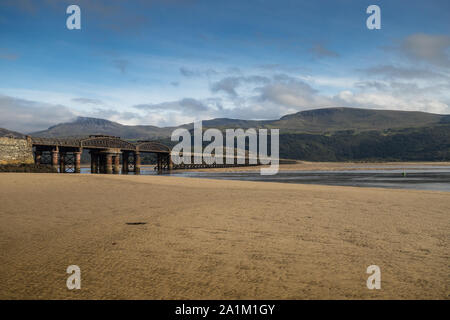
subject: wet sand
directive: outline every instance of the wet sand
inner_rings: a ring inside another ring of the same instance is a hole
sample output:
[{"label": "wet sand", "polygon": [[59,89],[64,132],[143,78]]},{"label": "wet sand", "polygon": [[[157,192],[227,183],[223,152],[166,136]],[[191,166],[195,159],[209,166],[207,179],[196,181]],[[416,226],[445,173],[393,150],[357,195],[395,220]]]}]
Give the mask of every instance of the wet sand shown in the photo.
[{"label": "wet sand", "polygon": [[[450,193],[446,192],[339,187],[199,179],[164,176],[123,176],[2,173],[0,179],[0,299],[76,299],[80,298],[99,299],[366,299],[374,298],[449,299]],[[66,267],[74,264],[81,268],[81,290],[69,291],[66,287]],[[366,286],[366,268],[373,263],[381,268],[381,290],[368,290]]]}]

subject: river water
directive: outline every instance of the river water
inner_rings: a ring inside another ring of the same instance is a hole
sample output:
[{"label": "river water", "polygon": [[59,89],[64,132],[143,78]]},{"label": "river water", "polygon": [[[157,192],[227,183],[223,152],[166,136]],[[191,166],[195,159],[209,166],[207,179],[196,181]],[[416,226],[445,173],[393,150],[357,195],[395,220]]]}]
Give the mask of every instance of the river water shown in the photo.
[{"label": "river water", "polygon": [[[180,172],[174,171],[170,174],[165,174],[172,176],[217,179],[253,181],[291,183],[343,186],[368,187],[393,188],[408,189],[427,190],[450,191],[450,166],[422,167],[417,167],[405,170],[400,168],[388,170],[380,165],[380,169],[372,170],[361,170],[356,167],[352,170],[342,171],[280,171],[277,175],[271,176],[264,176],[260,175],[259,171],[237,172],[206,172],[184,171]],[[142,167],[141,174],[145,175],[156,174],[154,170],[150,167]],[[89,173],[89,168],[83,168],[81,173]]]}]

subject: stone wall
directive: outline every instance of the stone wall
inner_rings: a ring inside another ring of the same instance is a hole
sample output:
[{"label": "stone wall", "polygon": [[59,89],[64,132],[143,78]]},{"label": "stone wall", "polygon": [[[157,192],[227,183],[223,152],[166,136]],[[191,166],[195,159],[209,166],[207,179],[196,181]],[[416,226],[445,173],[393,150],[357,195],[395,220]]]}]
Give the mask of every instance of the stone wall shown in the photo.
[{"label": "stone wall", "polygon": [[19,139],[7,137],[0,137],[0,165],[15,164],[33,164],[34,160],[31,141],[24,139]]}]

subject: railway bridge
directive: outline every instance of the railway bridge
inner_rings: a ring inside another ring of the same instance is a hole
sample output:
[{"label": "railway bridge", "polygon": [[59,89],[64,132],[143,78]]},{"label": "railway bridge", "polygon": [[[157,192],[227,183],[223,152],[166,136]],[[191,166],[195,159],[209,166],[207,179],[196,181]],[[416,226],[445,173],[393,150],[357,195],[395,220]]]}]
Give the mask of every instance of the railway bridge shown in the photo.
[{"label": "railway bridge", "polygon": [[140,174],[141,168],[141,154],[150,153],[156,154],[157,158],[156,170],[159,172],[175,169],[187,169],[210,168],[229,167],[259,165],[259,160],[255,157],[251,157],[247,154],[239,160],[235,150],[234,158],[231,164],[226,161],[225,155],[221,164],[207,164],[204,160],[199,163],[195,163],[194,159],[196,155],[193,153],[187,156],[191,158],[190,164],[183,163],[176,165],[171,162],[171,149],[167,146],[155,141],[138,141],[134,143],[124,140],[119,137],[102,135],[91,135],[84,138],[50,138],[28,137],[31,141],[33,148],[35,164],[43,164],[52,165],[55,170],[61,173],[71,172],[74,173],[80,173],[81,169],[81,155],[84,150],[89,150],[91,161],[91,173],[97,173],[116,174],[120,173],[125,174],[132,172],[136,174]]},{"label": "railway bridge", "polygon": [[103,173],[110,174],[114,173],[119,174],[121,169],[123,175],[132,172],[139,175],[141,168],[141,155],[145,153],[153,153],[157,155],[157,164],[156,169],[160,171],[172,169],[172,164],[170,158],[170,148],[158,142],[152,141],[140,141],[133,143],[124,140],[119,137],[102,135],[91,135],[85,138],[74,138],[62,139],[30,137],[33,146],[35,159],[35,164],[47,164],[51,165],[58,171],[62,173],[69,172],[79,173],[81,169],[81,155],[84,150],[89,150],[91,159],[91,173]]}]

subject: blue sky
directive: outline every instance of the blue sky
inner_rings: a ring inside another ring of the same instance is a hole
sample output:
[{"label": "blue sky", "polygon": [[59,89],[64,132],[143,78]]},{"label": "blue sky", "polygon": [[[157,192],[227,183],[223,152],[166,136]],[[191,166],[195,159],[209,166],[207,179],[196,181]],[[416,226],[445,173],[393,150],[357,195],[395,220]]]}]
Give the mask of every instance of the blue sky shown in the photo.
[{"label": "blue sky", "polygon": [[[327,107],[356,107],[450,113],[450,2],[446,0],[417,1],[381,0],[292,1],[252,0],[245,1],[181,0],[126,1],[2,0],[0,4],[0,127],[26,132],[44,129],[59,122],[69,121],[78,116],[100,117],[125,124],[177,125],[195,120],[222,117],[249,119],[272,119],[303,110]],[[366,26],[366,7],[375,3],[381,7],[381,30],[369,30]],[[76,3],[81,9],[81,30],[67,30],[66,25],[66,7]]]}]

